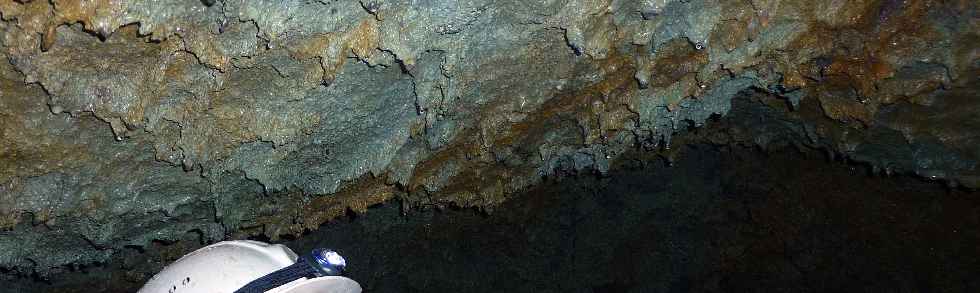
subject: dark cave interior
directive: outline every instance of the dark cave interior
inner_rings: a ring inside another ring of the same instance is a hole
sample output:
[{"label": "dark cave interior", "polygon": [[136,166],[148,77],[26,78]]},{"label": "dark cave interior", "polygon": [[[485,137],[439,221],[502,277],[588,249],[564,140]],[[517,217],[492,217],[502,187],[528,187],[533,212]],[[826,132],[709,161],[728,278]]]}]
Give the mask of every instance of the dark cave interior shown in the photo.
[{"label": "dark cave interior", "polygon": [[[706,143],[689,143],[669,155],[639,150],[621,161],[605,176],[590,171],[553,177],[491,210],[431,205],[408,208],[397,202],[374,205],[364,213],[349,213],[301,236],[276,239],[261,236],[253,239],[285,244],[297,252],[318,247],[334,247],[346,255],[350,265],[347,276],[357,280],[367,292],[857,292],[972,292],[980,289],[980,281],[974,276],[980,266],[980,200],[975,191],[917,177],[885,174],[867,165],[828,156],[826,152],[777,143],[772,149]],[[20,280],[5,288],[18,292],[41,288],[46,292],[133,292],[162,266],[179,258],[183,253],[206,245],[199,233],[188,233],[183,240],[169,243],[155,242],[152,248],[128,251],[122,262],[70,269],[53,279]],[[716,120],[707,127],[693,130],[689,137],[712,137],[711,133],[724,132],[759,100],[737,98],[734,115]]]}]

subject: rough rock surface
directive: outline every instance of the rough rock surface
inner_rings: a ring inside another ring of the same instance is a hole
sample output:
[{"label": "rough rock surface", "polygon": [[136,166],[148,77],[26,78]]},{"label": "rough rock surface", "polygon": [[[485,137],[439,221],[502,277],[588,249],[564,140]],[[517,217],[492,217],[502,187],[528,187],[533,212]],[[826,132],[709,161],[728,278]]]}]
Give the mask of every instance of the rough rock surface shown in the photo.
[{"label": "rough rock surface", "polygon": [[731,100],[743,92],[765,96],[720,143],[792,143],[872,165],[885,173],[910,173],[972,188],[980,187],[980,3],[966,0],[748,1],[634,1],[618,0],[462,1],[440,0],[398,1],[190,1],[5,1],[0,1],[0,55],[8,61],[0,66],[0,267],[7,274],[44,276],[77,265],[105,262],[126,249],[145,249],[155,241],[172,242],[195,233],[203,242],[262,234],[273,238],[302,233],[351,210],[359,212],[376,203],[398,199],[407,207],[429,205],[492,208],[550,175],[580,171],[605,173],[620,154],[638,149],[670,153],[676,135],[732,111]]}]

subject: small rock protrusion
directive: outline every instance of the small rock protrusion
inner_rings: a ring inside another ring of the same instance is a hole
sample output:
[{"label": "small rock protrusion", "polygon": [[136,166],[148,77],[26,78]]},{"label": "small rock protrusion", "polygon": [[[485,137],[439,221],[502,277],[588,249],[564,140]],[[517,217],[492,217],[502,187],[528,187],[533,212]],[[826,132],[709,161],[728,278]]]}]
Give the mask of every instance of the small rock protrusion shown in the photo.
[{"label": "small rock protrusion", "polygon": [[650,70],[642,69],[638,69],[634,75],[634,80],[635,78],[637,82],[640,89],[645,89],[649,87],[650,81],[651,72],[648,71]]},{"label": "small rock protrusion", "polygon": [[381,4],[376,1],[360,1],[361,5],[363,9],[370,14],[377,16],[377,13],[381,7]]}]

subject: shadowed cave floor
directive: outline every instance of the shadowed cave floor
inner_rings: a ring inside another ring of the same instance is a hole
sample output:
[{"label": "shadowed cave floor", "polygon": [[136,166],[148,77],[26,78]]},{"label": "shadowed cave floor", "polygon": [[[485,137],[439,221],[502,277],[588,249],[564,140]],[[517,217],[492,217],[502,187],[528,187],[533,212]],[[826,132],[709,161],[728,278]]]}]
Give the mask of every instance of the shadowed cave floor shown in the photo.
[{"label": "shadowed cave floor", "polygon": [[[980,280],[974,276],[980,269],[980,200],[975,193],[909,177],[873,177],[865,167],[829,161],[817,152],[803,153],[791,148],[767,153],[751,149],[697,145],[687,148],[671,167],[660,159],[634,159],[604,177],[577,175],[547,182],[512,199],[488,214],[470,210],[429,208],[404,212],[396,202],[374,207],[365,214],[334,221],[305,236],[284,242],[298,252],[318,246],[337,247],[349,261],[348,276],[360,282],[366,292],[597,292],[781,291],[968,292],[980,292]],[[19,292],[133,292],[141,285],[110,266],[72,273],[43,283],[21,282],[5,288]]]}]

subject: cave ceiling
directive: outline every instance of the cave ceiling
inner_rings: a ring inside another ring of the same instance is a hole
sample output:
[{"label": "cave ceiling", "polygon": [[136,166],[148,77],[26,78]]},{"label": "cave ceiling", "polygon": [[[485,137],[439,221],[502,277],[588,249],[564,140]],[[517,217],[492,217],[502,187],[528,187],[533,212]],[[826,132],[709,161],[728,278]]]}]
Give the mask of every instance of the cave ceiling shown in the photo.
[{"label": "cave ceiling", "polygon": [[755,96],[760,108],[741,116],[723,136],[706,138],[717,144],[769,145],[787,143],[871,166],[883,174],[905,173],[973,189],[980,187],[980,14],[977,1],[883,0],[826,1],[588,0],[241,1],[1,0],[0,9],[0,91],[0,267],[9,272],[45,275],[69,264],[103,263],[121,250],[158,241],[174,241],[190,231],[209,241],[253,235],[299,235],[349,211],[362,212],[372,205],[397,199],[407,207],[434,205],[492,210],[517,192],[567,172],[607,173],[625,153],[641,151],[669,154],[695,130],[731,112],[735,96]]}]

